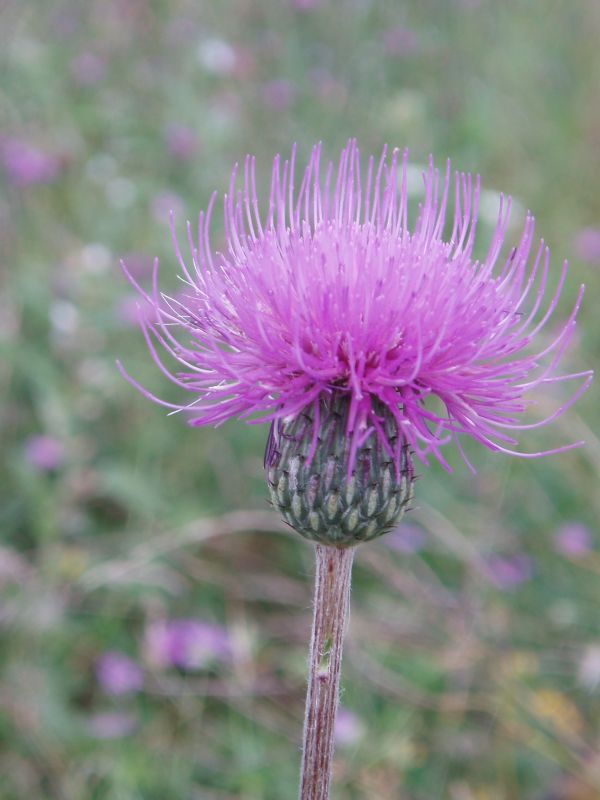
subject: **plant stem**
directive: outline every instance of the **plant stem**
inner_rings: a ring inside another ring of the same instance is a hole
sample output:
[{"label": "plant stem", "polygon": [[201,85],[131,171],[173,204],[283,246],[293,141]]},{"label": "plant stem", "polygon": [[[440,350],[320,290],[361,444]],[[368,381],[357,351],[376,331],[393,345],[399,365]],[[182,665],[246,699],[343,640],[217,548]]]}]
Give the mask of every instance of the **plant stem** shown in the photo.
[{"label": "plant stem", "polygon": [[317,544],[313,626],[309,654],[308,684],[305,713],[300,790],[299,795],[300,800],[328,800],[332,767],[334,744],[334,727],[338,703],[343,641],[348,618],[352,563],[355,547],[337,548]]}]

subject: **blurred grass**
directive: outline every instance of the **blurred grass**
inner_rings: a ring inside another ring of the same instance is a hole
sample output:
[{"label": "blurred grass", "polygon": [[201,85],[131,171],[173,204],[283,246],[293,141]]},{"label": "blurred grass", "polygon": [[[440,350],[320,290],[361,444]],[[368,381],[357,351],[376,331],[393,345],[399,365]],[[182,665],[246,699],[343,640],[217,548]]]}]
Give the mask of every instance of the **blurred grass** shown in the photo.
[{"label": "blurred grass", "polygon": [[[233,422],[215,430],[190,428],[140,398],[115,372],[117,356],[152,392],[169,395],[127,314],[129,290],[116,265],[122,255],[143,274],[154,255],[160,256],[162,285],[175,284],[175,265],[166,225],[167,209],[174,206],[180,226],[204,207],[213,188],[224,189],[232,163],[252,151],[264,187],[273,154],[297,142],[303,154],[319,138],[332,157],[349,136],[357,136],[364,152],[378,151],[383,142],[410,147],[413,163],[450,156],[457,167],[482,174],[485,189],[511,192],[522,208],[532,208],[552,253],[554,280],[563,257],[573,261],[562,308],[565,313],[581,281],[588,285],[578,336],[568,358],[574,369],[594,365],[600,342],[598,266],[573,258],[578,231],[600,225],[599,5],[595,3],[453,0],[316,2],[304,12],[286,0],[204,2],[133,0],[33,2],[0,6],[0,142],[21,141],[54,159],[56,175],[46,182],[18,185],[5,166],[0,201],[0,359],[2,463],[0,467],[0,800],[217,798],[278,799],[295,797],[310,601],[311,551],[268,513],[261,461],[266,430]],[[353,741],[337,748],[336,797],[426,800],[587,800],[600,796],[598,471],[600,456],[595,388],[553,430],[523,437],[529,450],[583,437],[587,448],[535,462],[511,460],[470,448],[479,475],[473,481],[460,464],[451,478],[432,466],[420,481],[412,521],[426,534],[419,552],[403,555],[384,541],[360,550],[341,702],[359,721]],[[234,644],[234,660],[193,674],[160,670],[146,660],[143,635],[149,619],[198,616],[227,626]],[[118,649],[144,663],[145,689],[136,696],[115,699],[102,692],[93,669],[99,654]],[[532,574],[503,592],[486,576],[486,558],[526,555]],[[593,535],[592,551],[583,558],[569,558],[555,548],[555,530],[568,521],[585,524]],[[42,433],[62,443],[66,457],[51,472],[34,468],[24,443]],[[116,738],[99,738],[92,722],[105,711],[131,715],[133,730]]]}]

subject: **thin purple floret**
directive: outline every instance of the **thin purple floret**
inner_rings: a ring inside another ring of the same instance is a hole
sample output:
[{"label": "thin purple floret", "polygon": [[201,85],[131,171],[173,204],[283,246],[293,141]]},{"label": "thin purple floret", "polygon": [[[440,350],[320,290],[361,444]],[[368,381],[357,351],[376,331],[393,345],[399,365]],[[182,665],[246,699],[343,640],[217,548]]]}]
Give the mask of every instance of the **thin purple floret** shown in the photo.
[{"label": "thin purple floret", "polygon": [[[145,292],[123,266],[127,276],[153,313],[140,316],[142,330],[154,362],[173,383],[194,396],[189,404],[165,403],[142,387],[120,367],[125,377],[147,397],[173,410],[189,412],[191,425],[217,425],[234,416],[252,423],[288,419],[327,394],[344,393],[349,399],[348,433],[354,453],[372,430],[398,462],[404,443],[425,463],[430,455],[450,470],[441,448],[453,441],[469,466],[458,437],[464,434],[492,450],[528,458],[563,451],[581,444],[576,442],[543,452],[517,452],[516,432],[548,424],[565,412],[590,385],[591,371],[559,375],[557,368],[574,331],[583,293],[581,286],[572,310],[559,329],[536,350],[535,340],[555,314],[569,265],[563,264],[556,289],[548,293],[549,252],[543,241],[534,247],[534,218],[528,213],[519,242],[502,262],[500,257],[510,214],[510,198],[501,197],[497,223],[485,258],[473,259],[480,188],[479,178],[446,169],[442,176],[431,160],[424,176],[425,195],[413,226],[408,223],[407,153],[384,151],[378,161],[370,157],[363,181],[357,144],[351,140],[342,152],[338,164],[321,169],[321,145],[315,146],[298,185],[295,181],[295,147],[289,160],[274,159],[267,211],[261,214],[257,196],[254,157],[246,157],[240,189],[235,168],[224,201],[225,253],[213,253],[208,236],[216,194],[198,220],[197,231],[187,225],[188,261],[183,255],[171,220],[173,240],[184,288],[175,298],[159,292],[155,262],[152,291]],[[525,397],[541,387],[566,380],[579,382],[566,401],[545,418],[525,425],[521,417],[530,404]],[[400,435],[389,441],[377,409],[382,403],[394,417]],[[159,349],[180,365],[176,372],[162,362]],[[449,236],[444,237],[452,201]]]}]

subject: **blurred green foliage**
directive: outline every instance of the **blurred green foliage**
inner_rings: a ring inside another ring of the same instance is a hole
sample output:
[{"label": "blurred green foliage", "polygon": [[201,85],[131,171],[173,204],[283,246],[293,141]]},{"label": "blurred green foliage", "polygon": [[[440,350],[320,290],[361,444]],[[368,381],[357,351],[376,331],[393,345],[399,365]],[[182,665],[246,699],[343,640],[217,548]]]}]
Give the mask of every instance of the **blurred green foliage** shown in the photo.
[{"label": "blurred green foliage", "polygon": [[[378,152],[383,142],[410,147],[413,164],[450,157],[458,168],[481,173],[493,212],[494,192],[509,191],[522,209],[530,206],[553,253],[554,277],[563,258],[573,260],[562,312],[585,281],[588,288],[568,368],[593,367],[600,344],[598,256],[582,245],[581,230],[600,227],[600,50],[600,4],[551,0],[410,0],[404,4],[371,0],[102,0],[8,1],[0,5],[1,122],[0,269],[0,531],[0,800],[150,800],[154,798],[282,800],[296,796],[312,565],[312,550],[268,512],[261,462],[266,429],[233,422],[218,430],[193,429],[144,400],[120,378],[114,365],[117,356],[148,389],[173,400],[177,395],[152,365],[133,322],[136,312],[117,260],[124,256],[145,282],[153,255],[160,256],[162,286],[175,286],[175,263],[166,222],[173,207],[180,230],[227,181],[232,163],[254,152],[262,187],[267,183],[272,155],[296,141],[302,154],[318,139],[332,158],[349,136],[357,136],[363,152]],[[468,449],[479,473],[473,480],[457,459],[453,477],[432,466],[419,483],[413,517],[416,541],[378,542],[359,551],[341,702],[353,724],[339,734],[335,797],[424,800],[589,800],[600,796],[600,704],[598,410],[595,387],[555,426],[523,438],[530,451],[585,437],[586,448],[531,463]],[[148,656],[147,629],[153,620],[194,617],[224,626],[232,642],[232,658],[193,669],[159,666]],[[100,655],[116,650],[128,655],[144,669],[143,690],[116,696],[100,684],[94,668]],[[588,533],[580,556],[559,535],[577,523]]]}]

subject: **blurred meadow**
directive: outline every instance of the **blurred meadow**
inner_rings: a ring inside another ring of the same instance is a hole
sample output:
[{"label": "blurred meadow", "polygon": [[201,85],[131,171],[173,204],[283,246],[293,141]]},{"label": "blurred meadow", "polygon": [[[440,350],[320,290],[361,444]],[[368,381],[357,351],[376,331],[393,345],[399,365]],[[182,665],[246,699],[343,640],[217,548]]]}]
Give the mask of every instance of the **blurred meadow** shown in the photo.
[{"label": "blurred meadow", "polygon": [[[117,264],[121,256],[145,286],[155,254],[161,258],[160,285],[176,287],[176,266],[167,224],[171,208],[179,231],[206,205],[212,189],[225,189],[233,163],[254,152],[261,186],[267,185],[272,157],[297,142],[302,157],[318,139],[332,158],[350,135],[358,138],[363,153],[378,152],[384,142],[409,149],[417,177],[429,154],[482,176],[484,190],[479,239],[484,246],[496,216],[499,190],[514,195],[513,238],[528,207],[552,251],[552,284],[565,257],[572,263],[558,316],[565,317],[582,281],[588,285],[577,334],[564,363],[568,372],[594,366],[600,346],[600,47],[600,3],[581,0],[407,0],[218,0],[5,0],[0,3],[0,384],[0,800],[289,800],[296,796],[311,598],[312,548],[282,525],[268,504],[262,466],[266,428],[234,422],[218,430],[193,428],[141,397],[117,374],[117,357],[150,391],[172,400],[182,398],[152,364],[136,324],[139,311]],[[358,550],[337,737],[334,797],[411,800],[592,800],[600,797],[600,449],[597,386],[553,426],[524,434],[521,449],[534,451],[586,438],[585,448],[530,462],[467,447],[478,472],[474,479],[457,457],[450,477],[437,467],[421,468],[414,509],[397,532]],[[214,244],[222,237],[216,213]]]}]

